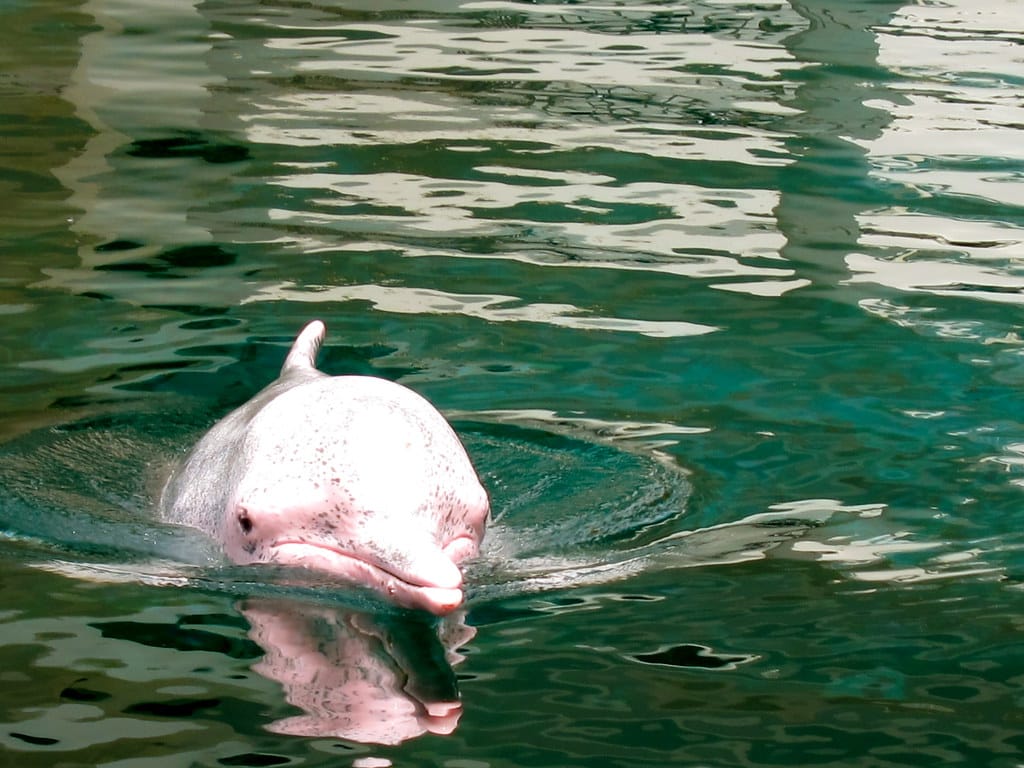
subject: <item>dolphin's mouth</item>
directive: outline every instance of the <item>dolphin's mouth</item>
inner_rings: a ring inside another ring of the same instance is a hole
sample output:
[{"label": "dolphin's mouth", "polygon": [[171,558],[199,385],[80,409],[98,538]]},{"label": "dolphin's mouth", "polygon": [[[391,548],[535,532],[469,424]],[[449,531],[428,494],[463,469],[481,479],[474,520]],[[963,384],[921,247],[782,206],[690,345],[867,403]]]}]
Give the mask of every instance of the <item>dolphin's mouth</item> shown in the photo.
[{"label": "dolphin's mouth", "polygon": [[[330,574],[342,580],[370,587],[403,607],[425,610],[436,615],[442,615],[450,612],[463,603],[462,573],[453,562],[445,557],[443,564],[433,557],[430,569],[416,570],[414,566],[400,569],[389,567],[327,543],[298,540],[280,540],[270,547],[271,561],[279,564],[303,567]],[[439,552],[437,557],[445,556]]]}]

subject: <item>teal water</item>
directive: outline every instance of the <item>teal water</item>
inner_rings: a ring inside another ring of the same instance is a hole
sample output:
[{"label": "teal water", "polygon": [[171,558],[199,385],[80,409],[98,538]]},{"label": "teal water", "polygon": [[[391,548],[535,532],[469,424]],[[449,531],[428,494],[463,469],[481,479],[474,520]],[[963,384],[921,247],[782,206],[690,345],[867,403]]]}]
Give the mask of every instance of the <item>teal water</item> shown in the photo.
[{"label": "teal water", "polygon": [[[544,3],[423,1],[367,3],[16,0],[0,5],[0,765],[20,766],[450,766],[1018,766],[1024,763],[1023,540],[1024,432],[1018,413],[1024,376],[1024,151],[1021,144],[1024,25],[1014,2]],[[467,612],[437,626],[383,610],[356,594],[278,589],[258,572],[224,569],[196,536],[154,522],[151,501],[167,464],[215,419],[273,378],[294,333],[313,316],[329,325],[322,366],[331,373],[376,373],[420,390],[454,421],[491,494],[496,518],[481,558],[470,566]]]}]

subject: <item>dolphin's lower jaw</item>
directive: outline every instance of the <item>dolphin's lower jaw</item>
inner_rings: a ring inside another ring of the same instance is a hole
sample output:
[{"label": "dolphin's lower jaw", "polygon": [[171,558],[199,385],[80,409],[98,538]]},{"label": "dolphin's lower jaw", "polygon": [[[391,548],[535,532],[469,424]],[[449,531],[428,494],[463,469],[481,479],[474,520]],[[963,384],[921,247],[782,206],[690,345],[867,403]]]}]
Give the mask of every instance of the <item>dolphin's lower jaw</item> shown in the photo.
[{"label": "dolphin's lower jaw", "polygon": [[425,610],[436,615],[447,614],[462,604],[464,597],[461,587],[461,571],[457,581],[443,584],[431,583],[427,578],[418,578],[413,574],[401,575],[351,553],[320,543],[293,540],[277,542],[269,548],[269,562],[282,565],[303,567],[329,574],[343,581],[371,587],[392,601],[406,608]]}]

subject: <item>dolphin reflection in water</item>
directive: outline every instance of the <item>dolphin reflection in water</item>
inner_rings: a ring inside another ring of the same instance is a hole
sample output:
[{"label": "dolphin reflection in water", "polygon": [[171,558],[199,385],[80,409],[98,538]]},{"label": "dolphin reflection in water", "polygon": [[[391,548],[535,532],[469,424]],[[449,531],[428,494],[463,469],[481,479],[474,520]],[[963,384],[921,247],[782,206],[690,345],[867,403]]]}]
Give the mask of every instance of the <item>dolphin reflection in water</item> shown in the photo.
[{"label": "dolphin reflection in water", "polygon": [[287,701],[304,713],[280,719],[265,727],[272,732],[293,735],[343,738],[354,742],[393,745],[429,733],[446,735],[454,732],[463,711],[453,667],[464,659],[457,650],[474,637],[476,630],[466,625],[460,612],[438,620],[425,614],[363,612],[331,605],[317,605],[278,598],[253,598],[242,601],[238,607],[251,626],[249,635],[266,653],[252,668],[255,672],[282,685]]}]

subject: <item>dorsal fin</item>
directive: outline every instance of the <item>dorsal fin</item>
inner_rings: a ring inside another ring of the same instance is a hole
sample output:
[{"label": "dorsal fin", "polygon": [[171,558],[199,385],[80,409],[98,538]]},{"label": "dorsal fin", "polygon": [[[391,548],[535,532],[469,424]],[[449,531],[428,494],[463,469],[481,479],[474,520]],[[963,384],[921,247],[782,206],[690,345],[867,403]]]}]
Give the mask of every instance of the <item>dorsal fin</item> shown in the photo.
[{"label": "dorsal fin", "polygon": [[281,370],[282,375],[297,369],[316,370],[316,359],[320,348],[325,336],[326,330],[324,323],[319,320],[313,320],[306,325],[296,338],[285,360]]}]

